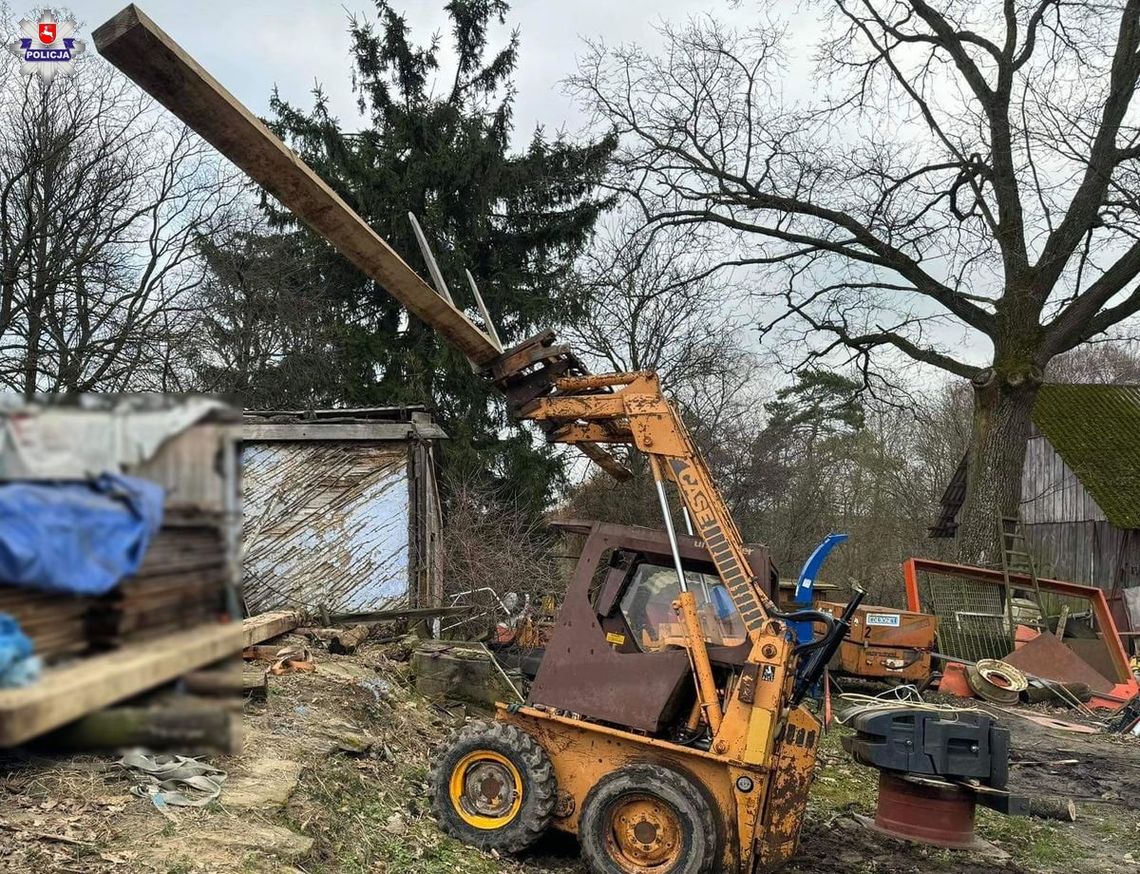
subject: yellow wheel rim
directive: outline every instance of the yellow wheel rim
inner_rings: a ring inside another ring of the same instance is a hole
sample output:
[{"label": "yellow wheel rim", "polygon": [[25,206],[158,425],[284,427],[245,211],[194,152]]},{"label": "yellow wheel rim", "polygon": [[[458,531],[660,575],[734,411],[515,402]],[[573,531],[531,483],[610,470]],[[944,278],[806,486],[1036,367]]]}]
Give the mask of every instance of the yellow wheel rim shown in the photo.
[{"label": "yellow wheel rim", "polygon": [[520,772],[506,756],[490,750],[478,750],[464,756],[453,769],[449,781],[449,795],[452,806],[465,823],[480,830],[495,830],[505,827],[517,817],[522,804],[523,785]]},{"label": "yellow wheel rim", "polygon": [[606,845],[610,856],[620,867],[622,871],[631,874],[647,874],[670,871],[679,861],[682,851],[682,825],[674,808],[651,795],[627,795],[611,808],[606,836]]}]

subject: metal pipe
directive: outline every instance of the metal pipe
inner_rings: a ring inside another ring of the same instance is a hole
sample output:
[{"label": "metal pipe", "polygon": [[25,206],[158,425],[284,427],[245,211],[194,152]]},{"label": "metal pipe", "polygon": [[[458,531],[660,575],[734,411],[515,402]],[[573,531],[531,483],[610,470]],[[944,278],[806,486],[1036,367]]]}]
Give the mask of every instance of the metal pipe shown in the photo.
[{"label": "metal pipe", "polygon": [[690,664],[694,673],[697,695],[713,736],[719,732],[723,718],[714,678],[694,595],[689,590],[679,551],[679,547],[666,495],[664,475],[658,457],[648,456],[654,478],[674,561],[681,592],[673,606],[683,624]]},{"label": "metal pipe", "polygon": [[682,513],[688,536],[695,536],[691,517],[686,506],[682,506]]},{"label": "metal pipe", "polygon": [[688,586],[679,552],[679,547],[669,507],[664,480],[658,459],[654,456],[650,456],[651,467],[655,482],[660,505],[663,514],[664,522],[677,574],[681,592],[688,592]]}]

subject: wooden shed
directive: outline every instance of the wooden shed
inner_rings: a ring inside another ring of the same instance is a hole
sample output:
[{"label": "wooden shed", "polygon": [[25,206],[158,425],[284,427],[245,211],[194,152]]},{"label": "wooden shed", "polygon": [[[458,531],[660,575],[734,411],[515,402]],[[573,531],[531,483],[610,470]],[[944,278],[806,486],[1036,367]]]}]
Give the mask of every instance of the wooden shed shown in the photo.
[{"label": "wooden shed", "polygon": [[[1094,585],[1104,590],[1119,629],[1133,632],[1140,629],[1140,386],[1114,385],[1048,384],[1041,388],[1033,413],[1033,425],[1023,468],[1021,516],[1040,575]],[[966,490],[966,463],[964,458],[942,497],[940,517],[930,531],[934,537],[953,537]]]},{"label": "wooden shed", "polygon": [[437,480],[437,442],[447,437],[421,406],[301,412],[291,411],[247,412],[242,427],[242,465],[244,513],[244,599],[250,614],[282,609],[352,613],[437,606],[442,598],[440,559],[441,508]]}]

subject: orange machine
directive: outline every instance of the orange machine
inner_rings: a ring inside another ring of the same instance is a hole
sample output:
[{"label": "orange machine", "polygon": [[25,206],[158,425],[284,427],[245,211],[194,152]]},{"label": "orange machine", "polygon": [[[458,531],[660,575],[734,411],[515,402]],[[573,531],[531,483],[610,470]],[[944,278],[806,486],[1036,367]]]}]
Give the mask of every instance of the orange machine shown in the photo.
[{"label": "orange machine", "polygon": [[[541,388],[540,373],[574,370],[567,353],[542,336],[506,353],[490,374],[510,398],[524,385],[536,396],[515,404],[520,417],[538,422],[552,442],[626,443],[648,454],[666,529],[638,537],[622,526],[596,526],[591,530],[526,705],[500,708],[495,723],[471,723],[455,736],[438,758],[430,780],[439,822],[453,835],[482,847],[518,851],[550,827],[576,834],[590,868],[598,872],[659,872],[755,871],[773,869],[795,853],[821,726],[800,702],[836,650],[861,594],[838,619],[818,611],[782,615],[768,596],[775,576],[765,551],[744,543],[680,417],[652,373],[558,376]],[[696,538],[685,538],[674,532],[666,485],[673,483],[696,528]],[[826,630],[821,640],[804,648],[790,638],[787,623],[794,618],[815,620]]]},{"label": "orange machine", "polygon": [[[876,680],[894,680],[910,683],[921,683],[930,678],[938,620],[931,615],[875,606],[860,606],[851,621],[850,631],[833,658],[830,668],[836,674]],[[843,604],[819,601],[815,603],[816,609],[838,616],[844,608]]]}]

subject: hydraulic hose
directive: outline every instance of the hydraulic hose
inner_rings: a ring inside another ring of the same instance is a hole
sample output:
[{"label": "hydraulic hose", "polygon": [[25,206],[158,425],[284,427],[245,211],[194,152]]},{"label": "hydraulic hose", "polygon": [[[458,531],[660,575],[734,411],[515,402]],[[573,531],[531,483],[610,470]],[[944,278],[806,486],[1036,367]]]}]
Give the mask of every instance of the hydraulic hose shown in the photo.
[{"label": "hydraulic hose", "polygon": [[[798,647],[795,652],[809,652],[808,657],[798,673],[791,700],[791,706],[797,706],[815,685],[849,631],[852,618],[866,594],[863,589],[856,587],[841,616],[833,620],[829,631],[818,641]],[[804,613],[815,613],[818,611],[800,611]]]}]

